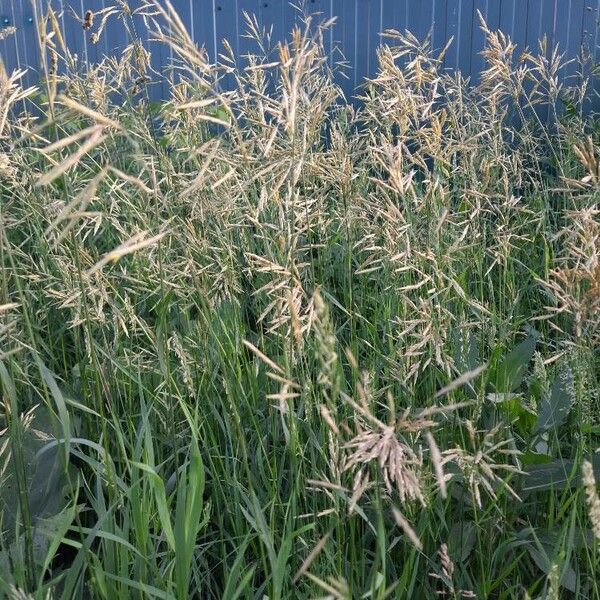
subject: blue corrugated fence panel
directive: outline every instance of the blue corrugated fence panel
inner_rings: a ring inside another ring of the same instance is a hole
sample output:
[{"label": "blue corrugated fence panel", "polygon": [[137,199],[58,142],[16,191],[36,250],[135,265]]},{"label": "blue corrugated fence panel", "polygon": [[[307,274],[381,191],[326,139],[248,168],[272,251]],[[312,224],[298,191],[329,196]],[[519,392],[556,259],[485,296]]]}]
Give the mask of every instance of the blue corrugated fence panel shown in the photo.
[{"label": "blue corrugated fence panel", "polygon": [[413,32],[419,39],[425,39],[431,31],[431,29],[433,18],[433,6],[436,2],[421,2],[419,3],[415,3],[415,12],[414,17],[415,25]]},{"label": "blue corrugated fence panel", "polygon": [[432,36],[431,40],[432,48],[436,53],[444,48],[447,42],[447,34],[446,30],[447,20],[447,0],[437,0],[433,3],[432,22]]},{"label": "blue corrugated fence panel", "polygon": [[[81,64],[85,65],[88,59],[87,45],[88,33],[84,31],[82,21],[85,11],[82,0],[65,0],[65,3],[53,1],[53,7],[61,12],[61,18],[64,29],[64,40],[74,57],[76,57]],[[39,2],[41,10],[44,8],[43,3]]]},{"label": "blue corrugated fence panel", "polygon": [[[222,41],[227,40],[236,55],[239,53],[240,18],[234,18],[230,11],[233,11],[233,15],[240,15],[241,11],[238,0],[217,0],[214,5],[213,11],[215,20],[215,29],[217,44],[217,53],[223,53],[223,48]],[[201,40],[199,36],[194,31],[194,38],[200,42],[206,44],[206,40]],[[192,9],[197,12],[197,6]],[[189,2],[193,4],[192,0]]]},{"label": "blue corrugated fence panel", "polygon": [[[17,49],[19,46],[17,37],[14,33],[9,35],[0,41],[0,54],[6,68],[10,71],[19,67],[22,63],[17,53]],[[12,10],[6,10],[6,8],[10,9],[12,7],[0,7],[0,32],[6,28],[14,26],[14,19]]]},{"label": "blue corrugated fence panel", "polygon": [[38,39],[36,31],[35,23],[33,19],[33,6],[29,3],[13,3],[12,9],[11,24],[16,28],[15,39],[17,60],[22,67],[27,67],[31,66],[30,71],[24,80],[31,85],[35,84],[38,78],[38,66],[40,61]]},{"label": "blue corrugated fence panel", "polygon": [[[548,47],[551,48],[554,42],[555,32],[556,4],[555,0],[529,0],[528,5],[528,11],[526,23],[526,34],[525,45],[534,51],[538,49],[538,42],[545,36],[548,42]],[[565,5],[569,0],[559,0],[559,3],[565,2]]]},{"label": "blue corrugated fence panel", "polygon": [[[586,6],[587,18],[588,25],[584,24],[584,28],[588,33],[590,60],[596,62],[600,62],[600,29],[598,25],[600,22],[600,0],[588,0],[588,6]],[[596,109],[600,109],[600,98],[597,94],[591,97],[591,108]],[[593,89],[597,90],[600,80],[597,75],[592,78],[590,83]]]},{"label": "blue corrugated fence panel", "polygon": [[223,1],[223,11],[227,10],[226,18],[235,19],[239,19],[239,28],[238,51],[240,55],[241,64],[247,64],[243,57],[249,54],[256,54],[259,49],[255,40],[249,36],[251,27],[246,20],[249,18],[258,18],[259,0],[238,0],[238,13],[234,13],[234,7]]},{"label": "blue corrugated fence panel", "polygon": [[266,28],[269,35],[269,40],[270,60],[276,55],[276,47],[278,42],[286,38],[288,33],[286,29],[285,16],[285,4],[275,0],[270,0],[263,3],[261,14],[262,23]]},{"label": "blue corrugated fence panel", "polygon": [[529,5],[527,1],[521,0],[503,0],[500,7],[500,12],[499,29],[511,37],[514,42],[518,44],[519,48],[523,49],[526,45],[528,16],[529,12]]},{"label": "blue corrugated fence panel", "polygon": [[[575,3],[571,0],[557,0],[554,27],[554,40],[559,46],[560,51],[567,54],[572,47],[574,39],[575,31],[571,31],[572,26],[576,30],[575,15],[572,14]],[[576,67],[572,64],[567,66],[564,70],[567,77],[574,75]]]},{"label": "blue corrugated fence panel", "polygon": [[361,35],[355,35],[355,64],[354,62],[355,87],[359,87],[363,79],[373,73],[373,67],[375,60],[375,50],[377,43],[377,31],[379,27],[379,3],[374,0],[359,0],[355,5],[356,9],[355,14],[356,30],[359,31],[359,25],[362,31]]},{"label": "blue corrugated fence panel", "polygon": [[471,39],[472,51],[465,52],[464,59],[466,63],[464,70],[470,73],[475,82],[477,79],[477,75],[485,68],[486,64],[485,57],[481,54],[486,46],[486,39],[485,34],[481,27],[480,14],[487,26],[491,30],[495,30],[499,28],[500,20],[501,16],[500,11],[500,3],[496,0],[473,0],[471,11],[472,16]]},{"label": "blue corrugated fence panel", "polygon": [[[339,78],[347,96],[353,96],[364,78],[376,74],[376,48],[383,41],[379,33],[386,29],[409,30],[422,39],[431,32],[431,46],[439,51],[452,36],[454,40],[445,59],[445,68],[458,68],[475,79],[485,64],[481,52],[485,46],[485,37],[481,31],[477,11],[481,12],[491,29],[500,28],[518,44],[517,57],[526,46],[537,50],[537,40],[546,34],[550,48],[555,42],[568,59],[577,58],[582,48],[596,60],[600,57],[599,37],[600,0],[304,0],[305,9],[319,20],[336,16],[338,21],[325,36],[325,47],[331,56],[331,64],[339,60],[338,48],[348,62],[347,79]],[[245,64],[244,55],[259,52],[258,44],[247,38],[248,27],[242,12],[256,15],[259,26],[272,34],[269,46],[274,54],[279,40],[288,38],[293,26],[301,21],[302,16],[294,5],[286,0],[171,0],[195,41],[206,48],[212,61],[223,51],[222,40],[227,37],[241,65]],[[64,36],[72,52],[79,56],[82,69],[88,63],[100,60],[108,53],[119,55],[135,35],[139,35],[152,51],[152,67],[161,75],[168,75],[173,56],[167,47],[149,40],[148,32],[140,18],[134,18],[134,32],[130,32],[123,20],[113,17],[97,45],[92,43],[92,31],[84,31],[81,20],[86,10],[99,11],[114,4],[111,0],[50,0],[64,27]],[[39,52],[30,3],[23,0],[4,0],[0,6],[0,27],[10,23],[17,27],[17,35],[0,42],[1,57],[9,70],[22,66],[31,67],[30,82],[38,78]],[[152,85],[152,97],[157,100],[169,93],[167,80]],[[577,65],[573,63],[565,69],[565,74],[573,76],[577,73]],[[130,6],[135,7],[140,0],[130,0]],[[48,0],[37,0],[41,8]]]},{"label": "blue corrugated fence panel", "polygon": [[356,72],[356,51],[357,42],[356,11],[357,7],[355,2],[348,2],[344,0],[334,0],[334,10],[338,16],[340,24],[340,42],[339,46],[344,58],[348,65],[344,70],[344,78],[339,81],[345,94],[349,99],[353,94],[359,79]]},{"label": "blue corrugated fence panel", "polygon": [[465,44],[468,44],[468,50],[470,53],[470,42],[472,22],[472,14],[464,15],[464,4],[463,0],[447,0],[446,29],[447,40],[453,40],[445,59],[445,67],[451,69],[459,68],[461,64],[461,58],[466,53]]}]

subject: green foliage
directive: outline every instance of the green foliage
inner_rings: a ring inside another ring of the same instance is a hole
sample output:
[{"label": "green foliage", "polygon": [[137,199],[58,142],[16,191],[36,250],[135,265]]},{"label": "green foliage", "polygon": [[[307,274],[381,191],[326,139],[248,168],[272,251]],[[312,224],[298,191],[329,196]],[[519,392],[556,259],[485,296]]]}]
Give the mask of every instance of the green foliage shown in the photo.
[{"label": "green foliage", "polygon": [[[60,79],[48,72],[40,93],[21,89],[17,77],[1,77],[0,113],[10,115],[0,134],[0,201],[0,418],[0,596],[10,598],[186,599],[435,598],[599,598],[600,553],[593,532],[592,484],[584,488],[579,467],[586,458],[600,481],[599,360],[600,165],[597,123],[581,118],[586,86],[560,94],[572,103],[565,112],[557,95],[562,61],[526,53],[516,65],[509,40],[485,27],[487,66],[477,87],[444,70],[444,59],[410,34],[392,34],[358,108],[345,100],[336,84],[322,43],[329,24],[307,23],[276,49],[251,18],[247,26],[261,49],[261,56],[226,56],[216,66],[192,43],[166,2],[107,12],[127,25],[131,44],[120,59],[82,68],[52,29],[53,17],[42,21],[44,52],[60,61]],[[156,37],[178,60],[168,103],[149,102],[148,89],[157,82],[134,31],[137,17],[157,22]]]}]

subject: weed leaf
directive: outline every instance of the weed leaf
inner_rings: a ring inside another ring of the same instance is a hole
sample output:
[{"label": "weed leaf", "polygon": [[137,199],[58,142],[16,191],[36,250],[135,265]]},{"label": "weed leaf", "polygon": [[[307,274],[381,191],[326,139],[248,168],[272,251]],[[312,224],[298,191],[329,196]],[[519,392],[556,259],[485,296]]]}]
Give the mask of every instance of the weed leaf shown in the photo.
[{"label": "weed leaf", "polygon": [[569,413],[573,404],[574,398],[573,374],[570,368],[564,368],[555,379],[553,385],[552,390],[549,396],[542,399],[540,410],[534,429],[534,433],[538,433],[551,430],[556,430],[559,426],[563,424]]}]

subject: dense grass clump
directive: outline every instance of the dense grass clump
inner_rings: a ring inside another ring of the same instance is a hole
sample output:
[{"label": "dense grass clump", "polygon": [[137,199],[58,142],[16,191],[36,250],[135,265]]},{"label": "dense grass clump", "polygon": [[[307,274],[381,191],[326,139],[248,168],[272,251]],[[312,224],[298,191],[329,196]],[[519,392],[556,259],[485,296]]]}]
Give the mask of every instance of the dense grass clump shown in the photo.
[{"label": "dense grass clump", "polygon": [[600,280],[600,152],[594,119],[583,116],[593,93],[583,70],[572,83],[561,78],[562,58],[548,47],[519,55],[509,38],[487,29],[486,69],[476,84],[443,69],[443,55],[408,34],[388,32],[376,76],[363,86],[359,104],[346,101],[337,86],[321,41],[327,23],[308,22],[277,46],[249,18],[249,29],[262,49],[259,56],[233,57],[227,44],[216,66],[195,46],[168,4],[157,1],[106,18],[145,19],[177,58],[169,100],[157,107],[147,100],[155,78],[148,54],[130,26],[131,44],[121,56],[84,69],[64,45],[53,12],[40,19],[45,75],[40,89],[21,89],[20,74],[0,74],[0,375],[2,394],[0,446],[0,594],[10,598],[227,598],[600,598],[599,404]]}]

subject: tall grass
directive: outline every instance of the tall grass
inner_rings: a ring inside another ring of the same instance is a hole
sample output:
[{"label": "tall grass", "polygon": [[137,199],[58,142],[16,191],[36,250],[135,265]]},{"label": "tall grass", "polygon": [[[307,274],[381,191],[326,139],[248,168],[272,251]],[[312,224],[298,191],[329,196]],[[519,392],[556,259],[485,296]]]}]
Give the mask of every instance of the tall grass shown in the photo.
[{"label": "tall grass", "polygon": [[[275,45],[250,16],[247,25],[260,50],[255,56],[236,57],[226,43],[217,65],[194,44],[169,2],[153,1],[96,15],[90,36],[120,17],[129,29],[130,44],[120,57],[83,68],[61,39],[56,14],[39,15],[45,77],[38,89],[21,89],[21,73],[0,75],[0,264],[0,378],[2,382],[0,588],[8,598],[447,598],[600,598],[597,481],[600,475],[599,345],[600,337],[600,155],[596,122],[586,115],[594,92],[583,67],[573,81],[563,79],[564,59],[542,41],[538,52],[518,50],[507,36],[486,28],[485,70],[477,83],[443,69],[443,52],[407,33],[390,31],[378,52],[379,72],[361,88],[359,104],[343,98],[323,48],[323,32],[332,24],[308,18],[284,41]],[[148,99],[158,77],[133,25],[142,17],[176,58],[168,100],[158,107]]]}]

